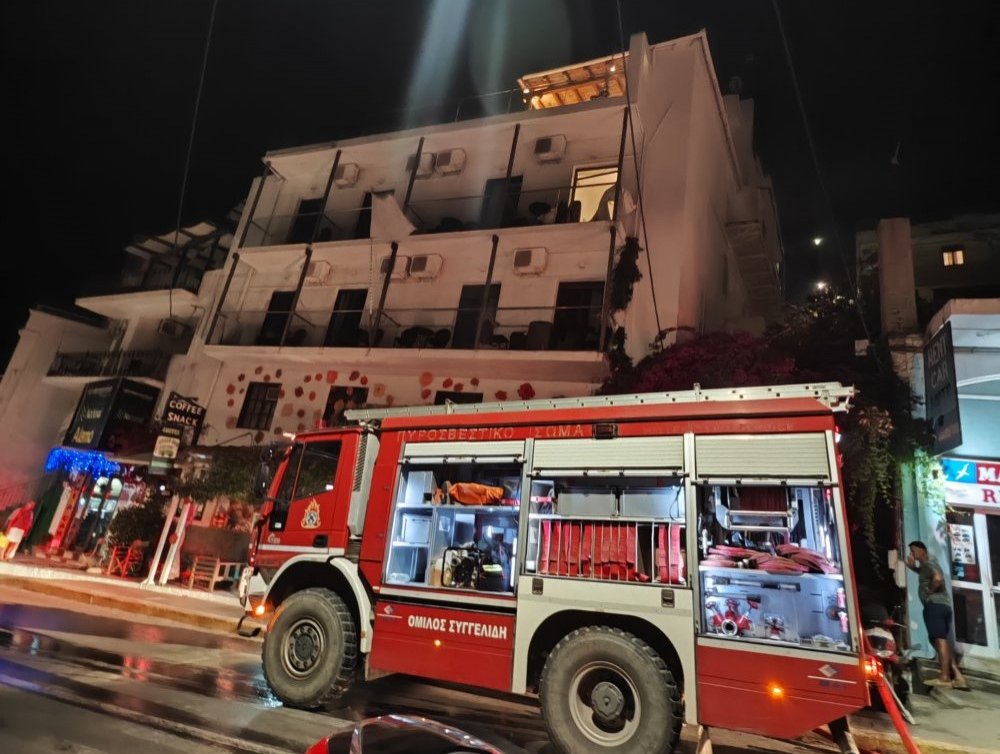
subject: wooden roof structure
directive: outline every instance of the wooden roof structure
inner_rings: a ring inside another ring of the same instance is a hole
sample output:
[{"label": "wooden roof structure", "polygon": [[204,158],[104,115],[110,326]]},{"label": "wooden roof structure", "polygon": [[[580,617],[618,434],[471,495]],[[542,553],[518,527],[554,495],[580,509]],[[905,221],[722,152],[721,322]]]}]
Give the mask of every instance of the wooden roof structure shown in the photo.
[{"label": "wooden roof structure", "polygon": [[619,97],[625,95],[624,63],[628,53],[609,56],[552,70],[524,75],[518,81],[524,98],[530,109],[542,109],[576,104],[602,97]]}]

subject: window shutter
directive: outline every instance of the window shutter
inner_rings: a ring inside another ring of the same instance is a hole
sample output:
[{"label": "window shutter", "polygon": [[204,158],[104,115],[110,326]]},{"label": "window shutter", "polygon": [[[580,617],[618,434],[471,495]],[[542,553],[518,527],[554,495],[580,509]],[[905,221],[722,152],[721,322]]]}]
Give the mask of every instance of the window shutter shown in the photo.
[{"label": "window shutter", "polygon": [[474,462],[524,462],[524,441],[497,441],[495,442],[449,442],[405,443],[403,453],[403,461],[409,463]]},{"label": "window shutter", "polygon": [[802,433],[796,434],[753,435],[724,435],[696,436],[695,441],[696,472],[699,479],[731,479],[735,478],[800,479],[831,481],[826,435],[822,433]]},{"label": "window shutter", "polygon": [[586,439],[539,440],[534,443],[533,471],[537,473],[561,470],[594,470],[679,471],[683,469],[683,438],[679,436],[664,437],[635,437],[604,440]]}]

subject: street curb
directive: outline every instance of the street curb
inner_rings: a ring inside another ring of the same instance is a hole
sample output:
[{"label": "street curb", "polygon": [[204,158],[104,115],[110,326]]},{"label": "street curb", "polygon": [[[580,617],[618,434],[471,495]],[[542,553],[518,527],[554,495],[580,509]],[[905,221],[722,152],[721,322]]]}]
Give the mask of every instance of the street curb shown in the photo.
[{"label": "street curb", "polygon": [[[882,733],[862,730],[852,724],[851,731],[858,746],[864,749],[881,752],[885,754],[909,754],[902,740],[895,731]],[[921,754],[996,754],[997,749],[974,747],[961,744],[922,739],[917,735],[913,735],[915,730],[911,727],[911,734],[920,750]]]},{"label": "street curb", "polygon": [[205,629],[235,633],[240,616],[226,618],[187,611],[165,605],[160,605],[74,589],[40,579],[12,576],[0,576],[0,586],[6,586],[44,594],[100,607],[122,610],[131,613],[166,619]]}]

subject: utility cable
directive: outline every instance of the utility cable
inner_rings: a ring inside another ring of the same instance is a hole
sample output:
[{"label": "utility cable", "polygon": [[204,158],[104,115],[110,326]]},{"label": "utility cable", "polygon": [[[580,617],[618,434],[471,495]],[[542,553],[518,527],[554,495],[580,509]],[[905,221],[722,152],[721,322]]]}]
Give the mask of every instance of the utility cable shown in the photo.
[{"label": "utility cable", "polygon": [[[834,244],[843,266],[849,290],[857,292],[857,283],[845,256],[832,198],[825,180],[817,149],[805,109],[799,83],[779,7],[778,0],[772,0],[776,20],[798,108],[819,187],[829,216],[831,220]],[[865,335],[869,343],[872,343],[872,336],[858,297],[854,295],[851,299],[855,307]],[[877,352],[873,351],[878,369],[883,372],[883,366]]]},{"label": "utility cable", "polygon": [[621,0],[617,0],[616,6],[619,35],[626,100],[628,111],[628,126],[630,134],[636,180],[638,207],[640,223],[642,228],[651,292],[651,298],[657,330],[657,337],[663,332],[658,309],[651,259],[651,251],[648,239],[648,232],[646,227],[641,178],[637,152],[629,83],[628,68],[625,57],[625,41],[622,18]]},{"label": "utility cable", "polygon": [[[184,165],[178,203],[173,246],[176,254],[178,247],[178,243],[184,203],[196,130],[211,44],[212,36],[218,3],[218,0],[213,0],[208,27],[195,102]],[[172,319],[172,284],[168,290],[168,317]],[[177,264],[181,262],[178,257]]]}]

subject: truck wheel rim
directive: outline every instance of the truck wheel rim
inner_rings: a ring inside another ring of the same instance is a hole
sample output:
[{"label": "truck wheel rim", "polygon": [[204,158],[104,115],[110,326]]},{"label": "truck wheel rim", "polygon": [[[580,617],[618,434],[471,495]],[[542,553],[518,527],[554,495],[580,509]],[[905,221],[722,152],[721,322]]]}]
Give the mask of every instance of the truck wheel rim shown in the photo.
[{"label": "truck wheel rim", "polygon": [[290,675],[297,678],[304,678],[315,670],[325,650],[325,634],[318,622],[311,618],[302,618],[295,622],[287,632],[282,654],[282,661],[285,671]]},{"label": "truck wheel rim", "polygon": [[569,705],[572,718],[577,728],[592,742],[604,746],[618,746],[631,739],[638,729],[641,716],[641,702],[636,686],[626,671],[616,664],[596,660],[578,669],[571,681],[569,689]]}]

